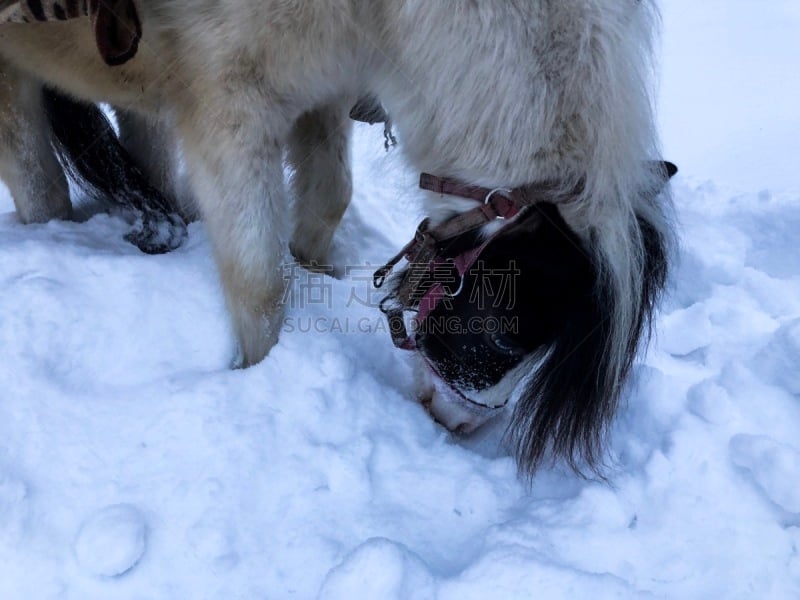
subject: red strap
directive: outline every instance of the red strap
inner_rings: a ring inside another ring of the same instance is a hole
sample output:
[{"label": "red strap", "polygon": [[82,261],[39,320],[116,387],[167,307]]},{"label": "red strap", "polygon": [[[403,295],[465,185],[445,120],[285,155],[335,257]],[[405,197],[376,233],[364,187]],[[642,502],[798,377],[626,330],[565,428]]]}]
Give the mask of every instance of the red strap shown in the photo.
[{"label": "red strap", "polygon": [[420,188],[434,193],[452,195],[484,202],[490,190],[486,188],[464,184],[452,179],[446,178],[442,178],[423,172],[420,176]]},{"label": "red strap", "polygon": [[[420,188],[436,193],[452,195],[481,202],[479,206],[455,216],[434,228],[430,228],[428,218],[420,224],[414,238],[394,257],[374,274],[375,287],[380,288],[396,264],[403,258],[412,263],[431,265],[438,261],[434,245],[478,228],[498,218],[510,219],[518,215],[522,209],[536,202],[538,187],[528,186],[524,188],[506,189],[499,188],[491,189],[479,186],[468,185],[452,179],[438,177],[423,172],[420,177]],[[416,350],[414,337],[407,333],[403,318],[404,307],[384,310],[389,320],[392,338],[397,347],[408,350]],[[421,297],[417,306],[417,321],[422,322],[433,312],[448,292],[442,283],[435,282]],[[479,245],[453,258],[452,262],[463,284],[463,279],[487,246],[502,231],[502,227]]]}]

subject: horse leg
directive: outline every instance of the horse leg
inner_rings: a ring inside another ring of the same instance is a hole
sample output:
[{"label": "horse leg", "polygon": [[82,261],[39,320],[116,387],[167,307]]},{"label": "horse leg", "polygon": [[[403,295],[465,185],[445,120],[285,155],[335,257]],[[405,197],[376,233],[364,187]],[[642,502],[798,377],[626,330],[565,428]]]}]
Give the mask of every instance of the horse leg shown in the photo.
[{"label": "horse leg", "polygon": [[247,103],[228,101],[216,103],[205,102],[186,112],[179,121],[187,165],[201,214],[208,232],[239,347],[239,354],[233,366],[244,367],[257,363],[264,358],[277,341],[283,314],[284,267],[286,263],[285,215],[288,204],[284,181],[282,147],[286,127],[270,127],[262,111]]},{"label": "horse leg", "polygon": [[147,116],[130,110],[114,109],[119,127],[119,135],[121,143],[150,182],[165,195],[172,209],[187,221],[194,220],[197,216],[197,208],[189,190],[189,186],[182,176],[178,167],[177,150],[177,142],[171,127],[162,120]]},{"label": "horse leg", "polygon": [[294,229],[290,244],[291,253],[300,263],[318,268],[330,265],[330,248],[333,236],[351,199],[352,191],[349,140],[352,126],[348,114],[351,102],[344,100],[319,107],[300,116],[295,123],[289,138],[289,160],[294,169],[292,184],[295,196],[294,209]]},{"label": "horse leg", "polygon": [[42,89],[41,84],[6,64],[0,62],[0,176],[9,188],[20,220],[24,223],[45,222],[52,219],[69,219],[72,213],[67,180],[51,146],[50,130],[42,102]]}]

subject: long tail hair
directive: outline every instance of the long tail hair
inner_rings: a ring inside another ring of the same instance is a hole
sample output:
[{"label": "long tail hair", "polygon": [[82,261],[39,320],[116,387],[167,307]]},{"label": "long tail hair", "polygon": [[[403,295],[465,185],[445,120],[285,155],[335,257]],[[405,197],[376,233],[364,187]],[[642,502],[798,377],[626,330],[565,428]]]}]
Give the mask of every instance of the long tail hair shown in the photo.
[{"label": "long tail hair", "polygon": [[[78,188],[89,197],[103,205],[120,207],[134,211],[139,222],[137,230],[125,236],[146,253],[163,253],[177,247],[186,235],[186,226],[168,199],[152,185],[120,142],[109,120],[97,105],[72,99],[52,89],[44,88],[44,105],[53,134],[56,153],[65,170]],[[169,235],[160,235],[161,229],[169,229]],[[169,228],[163,228],[162,224],[169,224]]]}]

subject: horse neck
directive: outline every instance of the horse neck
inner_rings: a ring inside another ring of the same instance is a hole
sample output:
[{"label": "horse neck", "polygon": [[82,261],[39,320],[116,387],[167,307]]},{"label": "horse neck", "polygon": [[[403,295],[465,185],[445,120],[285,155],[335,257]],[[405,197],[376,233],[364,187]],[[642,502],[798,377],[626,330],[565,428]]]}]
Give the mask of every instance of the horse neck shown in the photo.
[{"label": "horse neck", "polygon": [[648,95],[642,84],[647,66],[642,58],[648,41],[636,22],[649,20],[649,3],[610,2],[599,12],[583,1],[467,4],[449,1],[400,0],[376,3],[384,5],[380,70],[376,90],[392,116],[404,149],[414,169],[487,187],[514,187],[538,181],[560,181],[567,187],[585,179],[589,190],[609,199],[637,188],[641,161],[652,154],[655,138]]}]

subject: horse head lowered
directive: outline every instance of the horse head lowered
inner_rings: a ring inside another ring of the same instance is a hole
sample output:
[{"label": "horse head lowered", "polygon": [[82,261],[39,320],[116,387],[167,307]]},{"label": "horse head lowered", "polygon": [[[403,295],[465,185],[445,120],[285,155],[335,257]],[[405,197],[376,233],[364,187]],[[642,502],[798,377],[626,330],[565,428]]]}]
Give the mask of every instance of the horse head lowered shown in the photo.
[{"label": "horse head lowered", "polygon": [[[581,191],[564,191],[556,185],[531,185],[515,189],[489,189],[422,174],[420,186],[427,191],[475,200],[476,206],[445,219],[435,226],[427,219],[420,224],[414,237],[390,262],[375,273],[374,282],[380,289],[386,282],[389,292],[382,303],[396,347],[416,352],[421,362],[422,400],[434,417],[452,431],[468,434],[503,410],[522,383],[511,424],[510,437],[527,464],[537,465],[547,451],[592,462],[599,447],[603,425],[616,409],[620,383],[626,377],[666,276],[667,241],[642,220],[644,274],[638,311],[621,357],[615,347],[609,312],[615,302],[593,257],[592,249],[571,229],[559,211],[559,204],[569,204]],[[678,171],[671,162],[650,163],[664,184]],[[405,258],[405,267],[389,279],[395,265]],[[642,190],[654,200],[660,189]],[[415,314],[407,327],[405,313]]]}]

